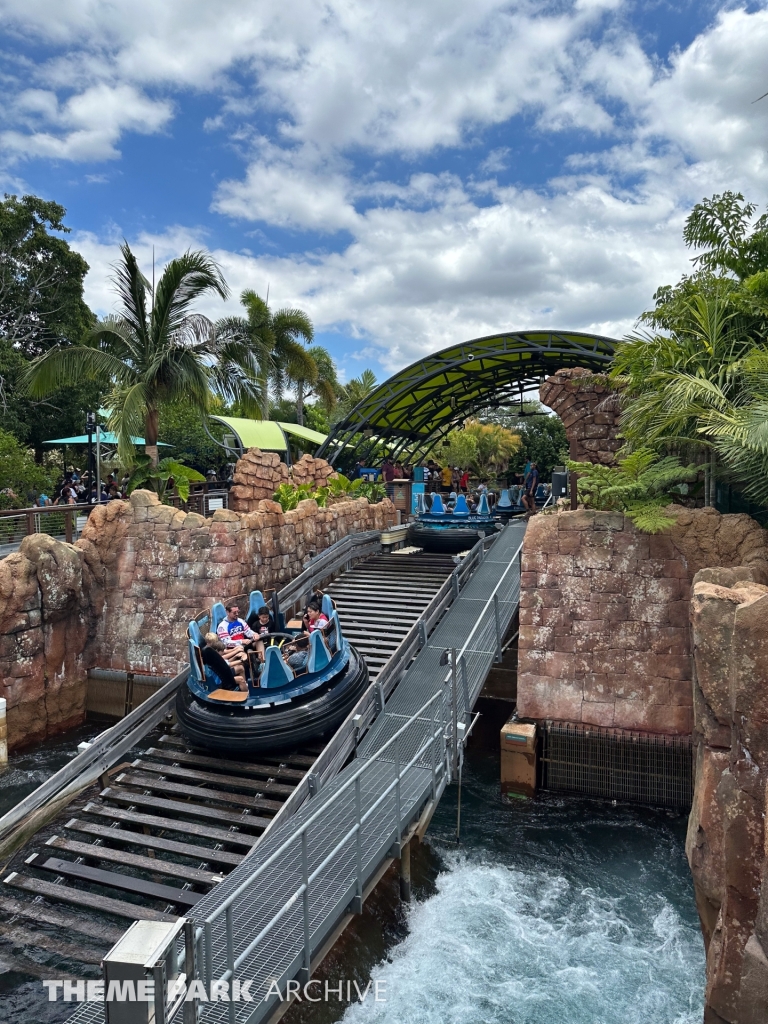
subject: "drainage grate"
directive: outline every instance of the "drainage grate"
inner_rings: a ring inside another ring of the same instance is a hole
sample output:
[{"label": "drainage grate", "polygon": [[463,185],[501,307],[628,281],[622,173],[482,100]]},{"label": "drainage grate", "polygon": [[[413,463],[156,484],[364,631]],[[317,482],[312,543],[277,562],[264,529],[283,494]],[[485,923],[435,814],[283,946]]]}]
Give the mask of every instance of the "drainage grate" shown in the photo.
[{"label": "drainage grate", "polygon": [[541,760],[542,788],[549,791],[612,799],[648,806],[687,809],[691,807],[693,792],[693,753],[691,737],[671,737],[614,730],[567,723],[546,722],[541,724],[542,753]]}]

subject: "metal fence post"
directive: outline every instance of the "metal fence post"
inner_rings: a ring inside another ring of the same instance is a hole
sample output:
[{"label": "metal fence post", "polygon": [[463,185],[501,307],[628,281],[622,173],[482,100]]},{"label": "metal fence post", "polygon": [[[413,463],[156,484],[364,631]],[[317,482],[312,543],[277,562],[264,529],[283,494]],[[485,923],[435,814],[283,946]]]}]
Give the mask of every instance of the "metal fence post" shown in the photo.
[{"label": "metal fence post", "polygon": [[[186,918],[184,928],[185,954],[185,971],[187,991],[196,975],[195,955],[195,922]],[[183,1008],[183,1024],[197,1024],[198,1013],[197,1008],[197,1000],[184,1001]]]},{"label": "metal fence post", "polygon": [[301,840],[302,872],[304,889],[303,898],[304,949],[304,965],[302,969],[305,984],[309,979],[311,966],[310,933],[309,886],[308,852],[307,847],[307,834],[306,830],[302,832]]},{"label": "metal fence post", "polygon": [[401,799],[400,776],[400,739],[398,738],[395,744],[395,754],[396,760],[395,765],[396,769],[395,792],[395,807],[397,823],[397,843],[399,848],[401,839]]},{"label": "metal fence post", "polygon": [[456,571],[454,571],[451,576],[452,580],[452,588],[454,600],[459,597],[459,581],[458,576]]},{"label": "metal fence post", "polygon": [[432,784],[431,797],[433,801],[436,799],[436,730],[436,716],[435,703],[433,700],[431,712],[431,730],[430,737]]},{"label": "metal fence post", "polygon": [[457,653],[455,648],[451,648],[451,692],[452,718],[451,727],[452,731],[451,744],[451,755],[452,757],[451,764],[452,778],[456,775],[458,764],[458,700],[457,677]]},{"label": "metal fence post", "polygon": [[355,801],[357,825],[356,842],[356,872],[357,876],[356,895],[355,901],[356,901],[355,911],[362,914],[363,894],[362,861],[362,811],[361,796],[360,775],[355,778]]},{"label": "metal fence post", "polygon": [[427,645],[427,636],[426,623],[424,619],[419,619],[418,623],[419,643],[419,648],[422,649]]},{"label": "metal fence post", "polygon": [[496,634],[496,655],[494,660],[497,662],[502,662],[502,641],[498,595],[494,593],[494,610]]},{"label": "metal fence post", "polygon": [[471,714],[471,707],[465,656],[463,654],[460,660],[460,671],[465,713],[468,725]]},{"label": "metal fence post", "polygon": [[228,1010],[229,1024],[236,1024],[236,1004],[233,998],[234,986],[235,963],[233,929],[232,906],[230,903],[226,909],[225,915],[227,954],[227,964],[231,974],[229,982],[229,1001]]}]

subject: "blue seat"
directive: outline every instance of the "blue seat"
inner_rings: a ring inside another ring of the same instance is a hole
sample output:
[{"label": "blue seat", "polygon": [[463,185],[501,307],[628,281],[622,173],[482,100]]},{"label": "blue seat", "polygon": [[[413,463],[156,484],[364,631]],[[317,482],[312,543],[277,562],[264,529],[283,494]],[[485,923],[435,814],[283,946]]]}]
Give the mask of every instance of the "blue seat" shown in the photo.
[{"label": "blue seat", "polygon": [[317,672],[321,671],[329,665],[332,657],[331,653],[328,647],[322,630],[317,629],[310,635],[309,646],[309,656],[307,665],[308,673]]},{"label": "blue seat", "polygon": [[293,681],[294,673],[283,657],[280,649],[276,646],[271,646],[266,648],[265,661],[260,678],[261,689],[281,687]]},{"label": "blue seat", "polygon": [[190,639],[188,643],[190,666],[190,671],[193,678],[197,683],[207,688],[205,673],[205,667],[202,658],[202,653],[200,647],[194,640]]},{"label": "blue seat", "polygon": [[422,515],[426,513],[427,509],[424,491],[416,493],[415,498],[415,514]]},{"label": "blue seat", "polygon": [[201,643],[202,637],[200,628],[196,620],[190,620],[188,627],[188,635],[189,639],[199,646]]},{"label": "blue seat", "polygon": [[212,605],[210,616],[211,632],[216,632],[219,624],[226,616],[226,610],[222,602],[217,602]]},{"label": "blue seat", "polygon": [[508,489],[503,489],[500,497],[496,507],[501,508],[512,508],[512,503],[510,499],[510,493]]},{"label": "blue seat", "polygon": [[453,512],[454,516],[460,516],[469,515],[469,507],[468,507],[465,495],[463,493],[458,495]]},{"label": "blue seat", "polygon": [[445,509],[443,505],[442,498],[439,493],[434,493],[431,506],[430,513],[436,515],[445,513]]},{"label": "blue seat", "polygon": [[341,627],[338,612],[334,610],[333,614],[330,621],[333,628],[330,634],[329,641],[329,647],[334,653],[340,651],[342,648],[343,641]]},{"label": "blue seat", "polygon": [[261,607],[266,606],[266,602],[261,592],[256,590],[250,592],[248,611],[246,617],[246,619],[253,615],[257,614]]},{"label": "blue seat", "polygon": [[478,503],[477,512],[478,515],[490,515],[490,511],[487,494],[484,490],[480,496]]},{"label": "blue seat", "polygon": [[332,599],[329,594],[324,594],[322,598],[322,613],[330,620],[334,611],[334,604]]}]

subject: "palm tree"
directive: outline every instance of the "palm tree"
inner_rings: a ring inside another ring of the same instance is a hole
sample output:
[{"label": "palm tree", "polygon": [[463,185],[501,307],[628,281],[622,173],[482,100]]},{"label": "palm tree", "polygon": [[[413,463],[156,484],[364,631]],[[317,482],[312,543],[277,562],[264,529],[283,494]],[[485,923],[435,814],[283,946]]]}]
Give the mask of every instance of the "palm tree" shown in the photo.
[{"label": "palm tree", "polygon": [[742,403],[746,361],[756,347],[750,320],[715,290],[708,293],[695,293],[681,305],[671,335],[631,335],[617,350],[610,375],[622,394],[622,433],[633,448],[692,445],[705,452],[705,504],[714,505],[717,466],[714,424],[720,415]]},{"label": "palm tree", "polygon": [[301,369],[295,374],[288,368],[286,375],[289,384],[295,389],[297,422],[300,426],[304,424],[304,403],[308,399],[314,396],[327,411],[331,412],[337,403],[338,395],[341,390],[332,358],[326,349],[320,346],[311,346],[306,352],[314,362],[314,372],[311,376],[306,373],[306,369]]},{"label": "palm tree", "polygon": [[342,394],[337,406],[337,417],[342,418],[348,415],[357,405],[371,394],[377,387],[376,377],[373,371],[369,369],[364,369],[359,377],[351,379],[342,389]]},{"label": "palm tree", "polygon": [[231,332],[217,330],[211,320],[191,310],[196,299],[211,291],[226,299],[228,290],[218,265],[207,253],[190,251],[168,263],[155,289],[141,272],[128,243],[122,243],[121,260],[115,267],[115,283],[122,307],[120,313],[101,322],[82,344],[55,348],[31,363],[25,375],[25,387],[37,397],[87,376],[112,389],[106,401],[112,411],[107,426],[118,435],[118,455],[123,465],[130,465],[134,454],[131,436],[144,432],[145,450],[154,466],[158,463],[157,445],[160,408],[165,403],[183,401],[206,414],[214,392],[226,400],[256,407],[260,392],[259,367],[250,347]]},{"label": "palm tree", "polygon": [[308,343],[313,340],[314,332],[312,322],[303,310],[292,308],[284,308],[273,312],[265,301],[253,290],[247,289],[241,293],[241,302],[246,311],[246,317],[229,317],[220,321],[218,326],[228,335],[240,338],[248,345],[258,366],[261,383],[261,414],[263,419],[269,419],[269,384],[278,400],[289,381],[300,379],[311,381],[317,377],[317,368],[314,360],[298,339]]}]

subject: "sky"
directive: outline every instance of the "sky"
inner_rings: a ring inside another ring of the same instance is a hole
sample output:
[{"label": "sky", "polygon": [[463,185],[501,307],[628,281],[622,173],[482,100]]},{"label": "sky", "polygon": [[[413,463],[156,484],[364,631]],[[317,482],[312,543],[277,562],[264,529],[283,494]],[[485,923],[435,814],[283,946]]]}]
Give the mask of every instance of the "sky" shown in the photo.
[{"label": "sky", "polygon": [[693,202],[725,189],[740,190],[763,210],[768,202],[768,98],[754,103],[768,88],[768,2],[733,4],[703,0],[323,0],[0,0],[0,176],[5,192],[39,194],[66,206],[71,244],[89,261],[85,298],[100,315],[114,310],[110,271],[124,237],[151,274],[153,246],[157,266],[190,247],[209,249],[220,263],[233,294],[227,302],[210,299],[201,309],[214,318],[237,311],[244,287],[269,295],[270,305],[305,308],[347,380],[369,365],[381,379],[422,355],[467,339],[509,330],[559,328],[620,337],[630,330],[660,284],[674,283],[691,265],[680,231]]}]

